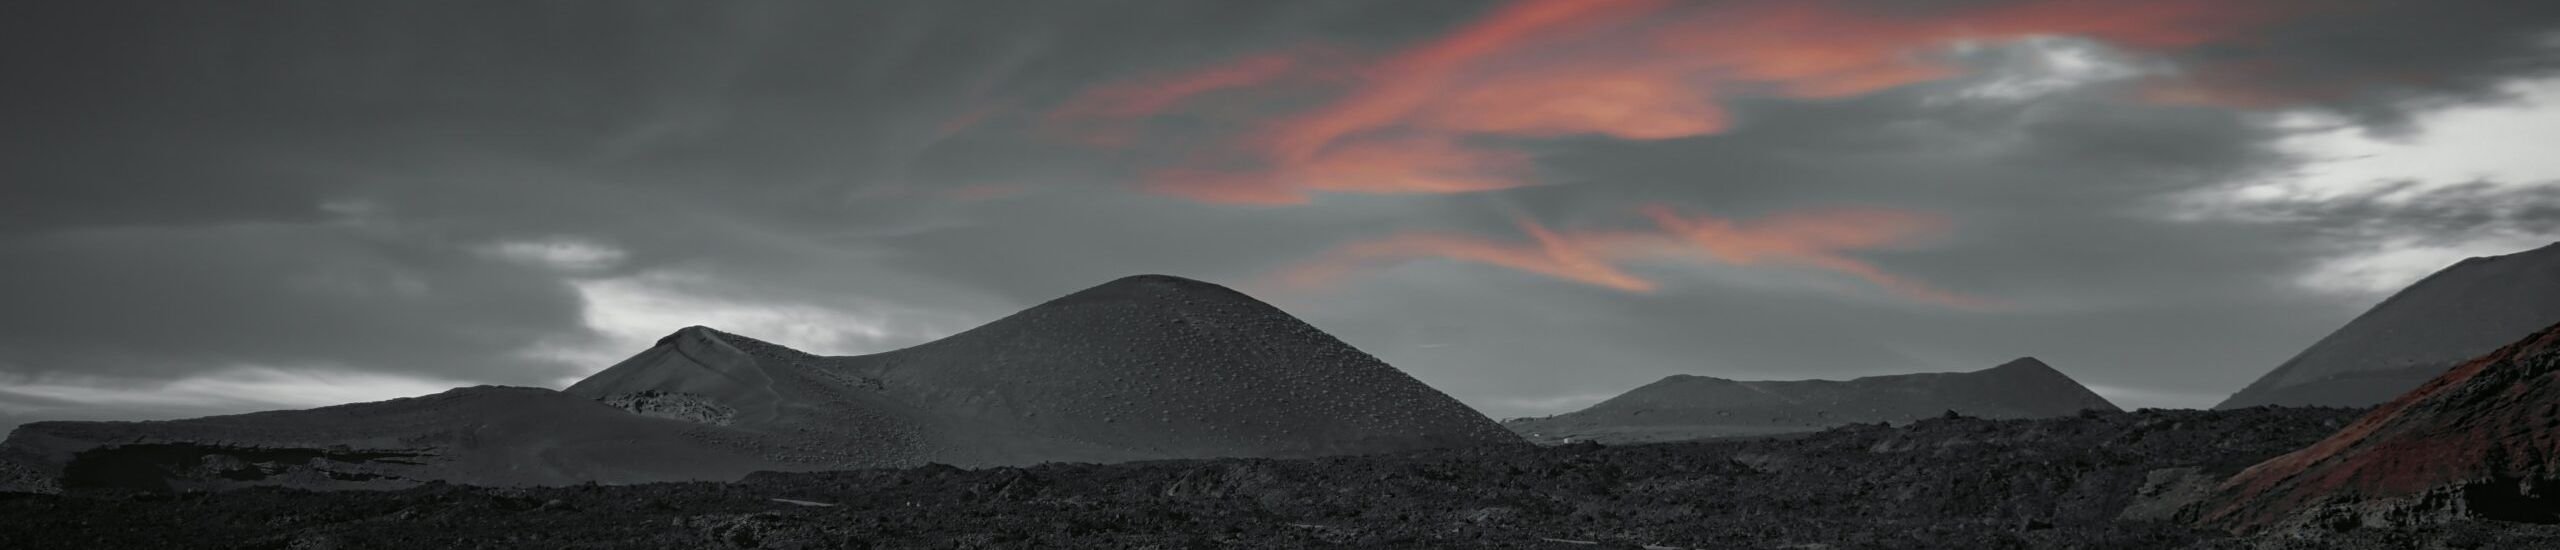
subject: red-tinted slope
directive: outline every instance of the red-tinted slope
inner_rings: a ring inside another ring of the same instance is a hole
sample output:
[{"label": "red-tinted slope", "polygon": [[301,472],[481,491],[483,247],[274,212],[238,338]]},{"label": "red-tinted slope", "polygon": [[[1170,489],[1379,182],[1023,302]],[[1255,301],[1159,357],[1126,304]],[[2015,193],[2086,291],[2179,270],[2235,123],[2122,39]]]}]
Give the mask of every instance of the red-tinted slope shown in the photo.
[{"label": "red-tinted slope", "polygon": [[2381,406],[2331,436],[2311,446],[2258,464],[2224,482],[2202,513],[2206,523],[2243,532],[2271,525],[2315,505],[2367,502],[2408,497],[2441,490],[2450,497],[2439,504],[2458,506],[2461,513],[2499,519],[2537,521],[2560,520],[2560,451],[2560,326],[2554,326],[2462,365]]}]

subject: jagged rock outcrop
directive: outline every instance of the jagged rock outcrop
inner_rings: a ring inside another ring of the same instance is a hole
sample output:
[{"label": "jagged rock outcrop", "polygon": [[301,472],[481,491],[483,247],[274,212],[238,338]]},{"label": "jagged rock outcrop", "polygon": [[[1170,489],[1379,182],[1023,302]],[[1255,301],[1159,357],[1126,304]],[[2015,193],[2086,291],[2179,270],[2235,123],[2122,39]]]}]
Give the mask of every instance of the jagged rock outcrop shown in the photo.
[{"label": "jagged rock outcrop", "polygon": [[1959,373],[1926,373],[1867,377],[1850,380],[1746,381],[1678,374],[1636,389],[1583,410],[1551,417],[1509,420],[1504,426],[1538,441],[1592,440],[1614,443],[1806,432],[1855,423],[1907,422],[1953,412],[1983,418],[2028,418],[2072,415],[2083,410],[2117,411],[2118,407],[2035,358],[2021,358],[1990,369]]},{"label": "jagged rock outcrop", "polygon": [[2445,372],[2448,368],[2560,321],[2560,242],[2537,249],[2501,256],[2468,258],[2407,287],[2322,339],[2218,405],[2217,409],[2263,405],[2366,407],[2385,402]]},{"label": "jagged rock outcrop", "polygon": [[2560,523],[2560,324],[2455,368],[2368,413],[2332,435],[2308,447],[2262,462],[2224,481],[2198,511],[2201,523],[2237,531],[2281,530],[2340,531],[2364,527],[2404,529],[2468,519]]}]

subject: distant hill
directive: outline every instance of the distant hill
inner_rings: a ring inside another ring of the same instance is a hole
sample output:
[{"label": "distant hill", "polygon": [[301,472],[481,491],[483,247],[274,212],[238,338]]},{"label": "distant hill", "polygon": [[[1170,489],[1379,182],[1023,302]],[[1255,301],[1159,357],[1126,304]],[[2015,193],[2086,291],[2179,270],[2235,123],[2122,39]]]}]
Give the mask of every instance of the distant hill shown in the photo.
[{"label": "distant hill", "polygon": [[2021,358],[1990,369],[1960,373],[1929,373],[1867,377],[1850,380],[1742,381],[1679,374],[1636,389],[1583,410],[1551,417],[1506,421],[1505,426],[1536,441],[1593,440],[1606,443],[1681,440],[1714,437],[1764,435],[1814,431],[1851,423],[1906,422],[1941,415],[1948,411],[1981,418],[2027,418],[2072,415],[2082,410],[2117,411],[2118,407],[2035,358]]},{"label": "distant hill", "polygon": [[566,392],[596,400],[665,404],[665,410],[717,409],[729,428],[774,436],[794,450],[869,465],[1013,465],[1052,461],[1108,462],[1168,458],[1237,456],[1274,457],[1369,453],[1520,441],[1480,413],[1274,307],[1222,286],[1169,276],[1137,276],[1077,292],[969,331],[912,348],[858,357],[823,357],[700,327],[681,330],[653,348],[569,388]]},{"label": "distant hill", "polygon": [[2387,401],[2463,362],[2551,324],[2560,323],[2560,242],[2537,249],[2502,256],[2469,258],[2444,269],[2395,294],[2284,363],[2217,406],[2222,409],[2262,405],[2367,407]]},{"label": "distant hill", "polygon": [[481,387],[384,402],[161,422],[41,422],[24,425],[0,445],[0,490],[46,490],[68,485],[174,489],[277,485],[312,488],[391,488],[435,480],[496,486],[732,479],[755,470],[797,471],[942,464],[976,466],[1216,457],[1298,457],[1521,443],[1521,439],[1461,403],[1270,305],[1214,284],[1166,276],[1136,276],[1074,293],[952,337],[902,350],[858,357],[825,357],[703,327],[689,327],[565,390]]},{"label": "distant hill", "polygon": [[2260,463],[2223,482],[2199,510],[2204,524],[2244,532],[2273,528],[2338,531],[2361,527],[2403,529],[2468,518],[2534,523],[2560,523],[2560,325],[2555,325],[2448,371],[2372,411],[2317,444]]},{"label": "distant hill", "polygon": [[220,489],[268,485],[305,488],[400,488],[432,480],[481,485],[560,485],[585,481],[636,482],[736,478],[752,471],[788,468],[747,446],[709,444],[740,439],[717,428],[632,415],[613,407],[543,388],[481,386],[410,398],[309,409],[145,422],[35,422],[18,427],[0,447],[0,490],[49,492],[62,486],[161,490]]}]

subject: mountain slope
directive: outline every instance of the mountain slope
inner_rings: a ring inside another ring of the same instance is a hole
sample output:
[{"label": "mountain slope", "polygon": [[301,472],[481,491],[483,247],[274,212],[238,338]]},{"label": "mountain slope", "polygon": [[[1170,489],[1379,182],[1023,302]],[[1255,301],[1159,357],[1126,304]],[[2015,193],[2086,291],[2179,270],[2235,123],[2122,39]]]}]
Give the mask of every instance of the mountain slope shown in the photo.
[{"label": "mountain slope", "polygon": [[2291,520],[2319,528],[2353,525],[2399,527],[2457,516],[2541,523],[2560,522],[2560,325],[2554,325],[2501,349],[2465,363],[2378,408],[2318,443],[2258,464],[2223,482],[2201,513],[2204,523],[2240,531],[2256,530]]},{"label": "mountain slope", "polygon": [[22,426],[0,445],[0,491],[99,486],[171,489],[280,485],[311,488],[390,488],[433,480],[484,485],[543,485],[737,478],[750,471],[845,469],[938,463],[977,466],[1204,457],[1297,457],[1520,443],[1519,438],[1464,405],[1273,307],[1217,285],[1166,276],[1137,276],[1090,288],[942,340],[872,356],[824,357],[702,327],[687,328],[565,390],[481,387],[382,402],[160,422],[40,422]]},{"label": "mountain slope", "polygon": [[2217,409],[2263,405],[2369,406],[2389,400],[2463,362],[2560,320],[2560,242],[2537,249],[2501,256],[2468,258],[2430,276],[2390,297],[2227,399]]},{"label": "mountain slope", "polygon": [[1513,420],[1504,425],[1535,440],[1589,439],[1605,442],[1637,442],[1814,431],[1850,423],[1907,422],[1951,411],[1983,418],[2024,418],[2071,415],[2085,409],[2116,412],[2116,406],[2035,358],[2021,358],[1990,369],[1960,373],[1928,373],[1866,377],[1851,380],[1741,381],[1679,374],[1633,390],[1581,411],[1543,418]]},{"label": "mountain slope", "polygon": [[410,398],[309,409],[145,422],[35,422],[18,427],[0,447],[0,461],[16,470],[0,489],[47,492],[66,486],[156,489],[216,489],[265,485],[311,488],[397,488],[432,481],[485,485],[559,485],[586,481],[629,482],[735,479],[751,471],[795,468],[757,457],[755,450],[708,443],[731,439],[718,428],[632,415],[608,406],[547,389],[481,386]]},{"label": "mountain slope", "polygon": [[907,349],[856,357],[822,357],[700,327],[681,330],[653,348],[565,390],[590,399],[627,402],[675,402],[661,409],[715,411],[729,428],[776,437],[796,452],[835,457],[852,464],[894,466],[936,462],[968,466],[1068,461],[1109,462],[1166,458],[1318,456],[1518,442],[1517,438],[1466,406],[1267,304],[1214,284],[1152,274],[1125,278],[1060,298],[954,336]]}]

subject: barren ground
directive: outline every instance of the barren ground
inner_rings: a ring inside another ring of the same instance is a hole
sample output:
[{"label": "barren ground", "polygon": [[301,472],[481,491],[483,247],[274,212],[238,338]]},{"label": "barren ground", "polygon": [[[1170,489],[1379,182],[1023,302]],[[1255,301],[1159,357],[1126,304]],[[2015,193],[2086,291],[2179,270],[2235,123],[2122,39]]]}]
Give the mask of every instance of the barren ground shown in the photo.
[{"label": "barren ground", "polygon": [[2474,521],[2418,532],[2342,532],[2299,541],[2242,541],[2174,522],[2119,519],[2132,504],[2154,509],[2178,492],[2155,483],[2188,468],[2213,479],[2323,437],[2358,410],[2257,408],[2231,411],[2145,411],[2038,420],[1935,419],[1902,426],[1861,425],[1792,438],[1605,446],[1512,446],[1304,460],[1226,459],[964,470],[941,467],[756,475],[740,482],[499,489],[438,485],[395,491],[312,492],[267,488],[229,492],[168,494],[77,490],[62,496],[0,496],[0,548],[167,547],[376,548],[420,547],[1289,548],[1307,547],[1504,548],[2109,548],[2374,547],[2521,548],[2560,540],[2549,526]]}]

